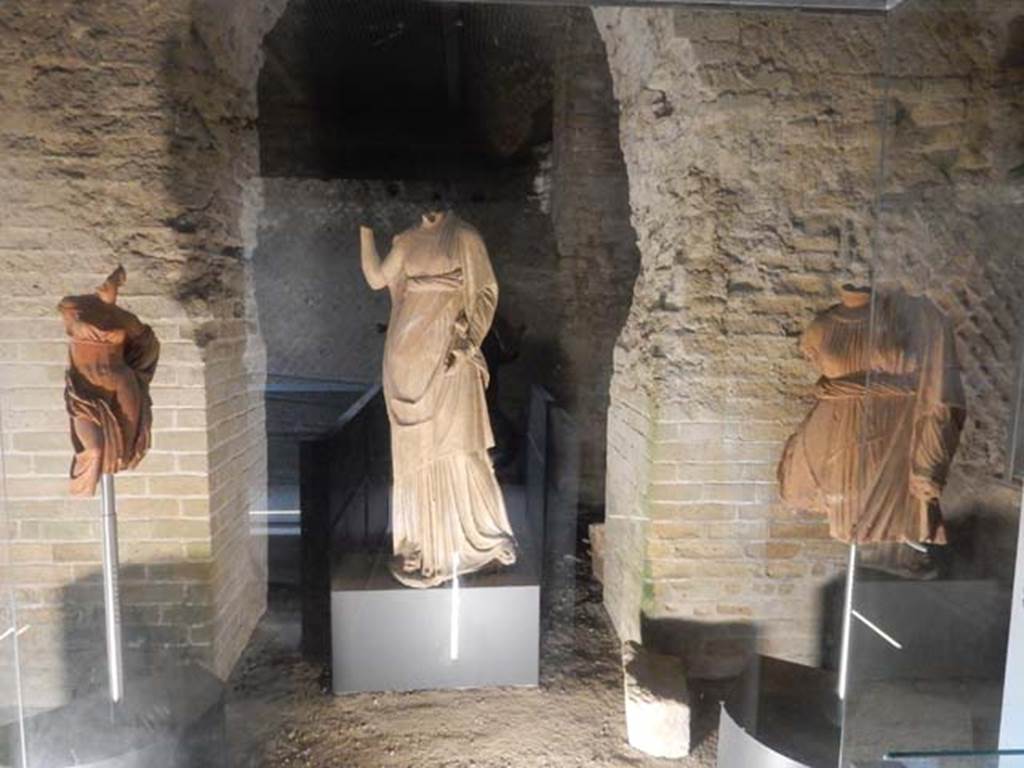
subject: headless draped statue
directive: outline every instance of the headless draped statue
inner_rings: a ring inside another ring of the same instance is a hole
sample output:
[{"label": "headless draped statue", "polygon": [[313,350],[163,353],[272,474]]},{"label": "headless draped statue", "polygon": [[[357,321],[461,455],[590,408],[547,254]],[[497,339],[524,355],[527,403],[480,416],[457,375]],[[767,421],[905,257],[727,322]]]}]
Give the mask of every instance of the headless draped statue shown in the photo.
[{"label": "headless draped statue", "polygon": [[391,251],[381,263],[371,228],[361,227],[361,257],[364,276],[372,289],[389,288],[392,305],[384,352],[383,387],[391,429],[393,480],[391,512],[393,545],[392,572],[401,583],[414,587],[434,587],[457,574],[474,572],[490,564],[512,565],[516,558],[515,541],[488,452],[494,443],[485,397],[489,373],[480,348],[496,311],[498,288],[483,241],[477,231],[451,212],[424,213],[421,224],[395,237]]},{"label": "headless draped statue", "polygon": [[159,344],[151,328],[131,313],[116,305],[118,292],[127,277],[123,267],[118,267],[93,294],[67,296],[57,305],[69,337],[69,366],[66,371],[65,400],[71,423],[71,436],[75,452],[70,473],[71,494],[93,496],[101,474],[112,474],[137,466],[150,447],[152,418],[149,385],[155,372],[159,355]]},{"label": "headless draped statue", "polygon": [[801,337],[800,350],[820,371],[815,406],[787,444],[779,467],[780,495],[789,506],[827,514],[834,539],[861,544],[945,544],[947,540],[939,501],[965,418],[965,401],[952,329],[947,319],[930,300],[896,291],[878,291],[844,285],[840,303],[819,314]]}]

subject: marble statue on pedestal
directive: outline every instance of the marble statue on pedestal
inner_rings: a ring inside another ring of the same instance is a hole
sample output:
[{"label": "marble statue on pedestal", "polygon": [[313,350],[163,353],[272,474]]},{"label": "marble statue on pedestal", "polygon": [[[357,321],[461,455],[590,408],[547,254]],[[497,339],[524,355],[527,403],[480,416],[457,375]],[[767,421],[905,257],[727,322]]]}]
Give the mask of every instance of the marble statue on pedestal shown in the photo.
[{"label": "marble statue on pedestal", "polygon": [[827,514],[833,537],[844,542],[863,544],[898,542],[914,544],[945,544],[947,539],[939,502],[965,419],[965,399],[951,324],[930,300],[896,291],[880,291],[844,286],[840,303],[819,314],[801,337],[800,349],[822,374],[816,388],[816,404],[787,444],[779,468],[780,493],[788,506]]},{"label": "marble statue on pedestal", "polygon": [[392,305],[384,352],[383,389],[390,421],[393,466],[392,513],[393,556],[392,573],[400,582],[413,587],[433,587],[456,575],[473,572],[492,564],[509,565],[516,561],[515,540],[488,452],[494,442],[485,396],[489,372],[480,348],[494,317],[499,289],[480,233],[449,211],[425,213],[420,224],[396,236],[385,260],[379,259],[372,229],[361,227],[361,262],[366,280],[374,290],[389,288]]},{"label": "marble statue on pedestal", "polygon": [[69,338],[69,364],[65,378],[65,401],[71,424],[71,437],[75,452],[70,473],[71,494],[79,496],[93,496],[101,475],[115,473],[136,467],[150,448],[152,419],[149,386],[156,369],[160,346],[152,330],[133,314],[117,306],[118,291],[127,278],[123,267],[118,267],[93,294],[64,297],[58,305]]}]

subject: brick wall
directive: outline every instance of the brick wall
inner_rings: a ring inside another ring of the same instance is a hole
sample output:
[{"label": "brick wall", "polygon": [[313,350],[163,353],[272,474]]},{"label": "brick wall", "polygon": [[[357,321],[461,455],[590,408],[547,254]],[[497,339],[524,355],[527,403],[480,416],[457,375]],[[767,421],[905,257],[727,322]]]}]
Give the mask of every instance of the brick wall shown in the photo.
[{"label": "brick wall", "polygon": [[238,270],[238,293],[245,298],[246,316],[238,320],[223,321],[206,353],[206,406],[209,473],[209,511],[212,603],[213,607],[213,668],[226,677],[244,648],[266,605],[267,564],[267,543],[265,537],[251,534],[250,511],[267,510],[267,441],[263,395],[266,376],[266,354],[258,332],[251,270]]},{"label": "brick wall", "polygon": [[[947,509],[953,518],[1007,503],[999,483],[1014,370],[997,365],[1019,336],[1020,185],[1008,170],[1020,166],[1021,71],[1007,65],[1009,19],[1024,11],[1022,3],[925,4],[889,18],[818,14],[635,9],[594,11],[607,48],[622,117],[620,135],[630,181],[630,202],[642,260],[630,314],[616,351],[609,422],[606,603],[622,637],[646,635],[680,645],[696,675],[734,673],[753,650],[815,663],[822,656],[825,592],[840,577],[844,548],[830,540],[824,519],[779,505],[774,472],[784,440],[808,411],[816,372],[797,354],[796,339],[815,313],[835,302],[838,283],[876,278],[933,296],[957,323],[973,422],[965,433]],[[875,229],[883,72],[894,73],[883,227]],[[1005,513],[981,515],[984,529]],[[888,33],[894,43],[890,59],[883,48]]]},{"label": "brick wall", "polygon": [[21,621],[31,626],[23,641],[26,683],[36,705],[57,703],[91,680],[102,679],[98,500],[67,497],[70,445],[62,393],[67,344],[54,308],[61,295],[90,291],[119,262],[129,271],[122,304],[153,326],[163,346],[154,386],[154,446],[139,470],[117,477],[127,644],[196,656],[226,675],[264,606],[264,543],[248,537],[248,511],[262,506],[265,478],[262,394],[262,352],[247,275],[259,192],[256,176],[256,138],[252,123],[259,40],[275,12],[268,2],[239,15],[222,4],[173,2],[143,11],[131,1],[87,5],[50,1],[6,3],[0,11],[2,204],[0,218],[0,384],[3,396],[9,550]]}]

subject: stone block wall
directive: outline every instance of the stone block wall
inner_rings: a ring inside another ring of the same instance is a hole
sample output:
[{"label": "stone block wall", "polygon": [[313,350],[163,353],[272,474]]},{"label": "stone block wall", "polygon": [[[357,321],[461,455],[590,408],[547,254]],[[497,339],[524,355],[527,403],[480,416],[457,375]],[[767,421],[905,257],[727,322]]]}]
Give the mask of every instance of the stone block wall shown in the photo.
[{"label": "stone block wall", "polygon": [[[825,520],[779,504],[774,473],[784,441],[810,407],[815,371],[797,353],[796,340],[813,315],[836,301],[836,287],[845,281],[897,284],[938,301],[956,322],[972,418],[957,461],[947,512],[956,519],[1008,495],[995,488],[1003,469],[1014,365],[1000,366],[1019,336],[1020,182],[1021,73],[1008,31],[1023,9],[1020,2],[924,3],[890,17],[669,9],[602,9],[594,12],[609,55],[621,117],[620,138],[629,174],[631,212],[642,259],[631,311],[616,350],[609,421],[606,603],[621,636],[673,642],[688,657],[694,674],[732,674],[755,651],[815,663],[825,654],[825,596],[841,575],[845,548],[829,539]],[[883,104],[889,103],[882,227],[877,227]]]},{"label": "stone block wall", "polygon": [[23,635],[23,663],[32,705],[54,704],[103,677],[98,499],[72,499],[66,492],[71,449],[62,393],[67,344],[54,307],[63,294],[89,292],[120,262],[129,272],[121,303],[154,327],[163,351],[153,388],[154,447],[139,469],[117,478],[126,641],[129,648],[190,655],[226,676],[265,604],[265,543],[248,536],[248,512],[262,507],[265,488],[262,382],[265,366],[247,271],[260,192],[256,178],[255,89],[259,39],[277,11],[267,2],[238,15],[222,3],[173,2],[144,10],[132,2],[89,4],[50,1],[6,3],[0,11],[0,87],[5,105],[0,116],[0,395],[3,411],[8,551]]},{"label": "stone block wall", "polygon": [[238,295],[245,297],[247,317],[223,322],[206,351],[206,411],[208,430],[210,556],[211,564],[213,669],[226,677],[244,648],[265,607],[268,570],[266,537],[252,534],[251,513],[267,510],[267,433],[265,421],[264,390],[266,375],[266,353],[259,336],[251,270],[238,270]]},{"label": "stone block wall", "polygon": [[[647,554],[647,545],[651,530],[651,518],[647,511],[652,468],[649,459],[654,426],[650,396],[634,381],[625,381],[623,375],[612,378],[611,404],[608,415],[608,438],[604,556],[602,583],[604,587],[604,603],[622,639],[641,639],[641,610],[652,582]],[[616,358],[617,370],[622,363]]]}]

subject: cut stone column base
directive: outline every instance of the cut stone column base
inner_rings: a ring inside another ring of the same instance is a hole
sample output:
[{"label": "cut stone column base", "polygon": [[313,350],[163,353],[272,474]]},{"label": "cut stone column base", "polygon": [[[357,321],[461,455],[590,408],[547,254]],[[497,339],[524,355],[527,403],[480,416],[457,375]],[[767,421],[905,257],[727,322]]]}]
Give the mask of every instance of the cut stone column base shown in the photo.
[{"label": "cut stone column base", "polygon": [[665,758],[685,758],[690,753],[690,703],[687,683],[682,663],[678,658],[653,653],[633,641],[623,645],[622,659],[623,663],[625,704],[628,741],[631,746],[649,755]]}]

